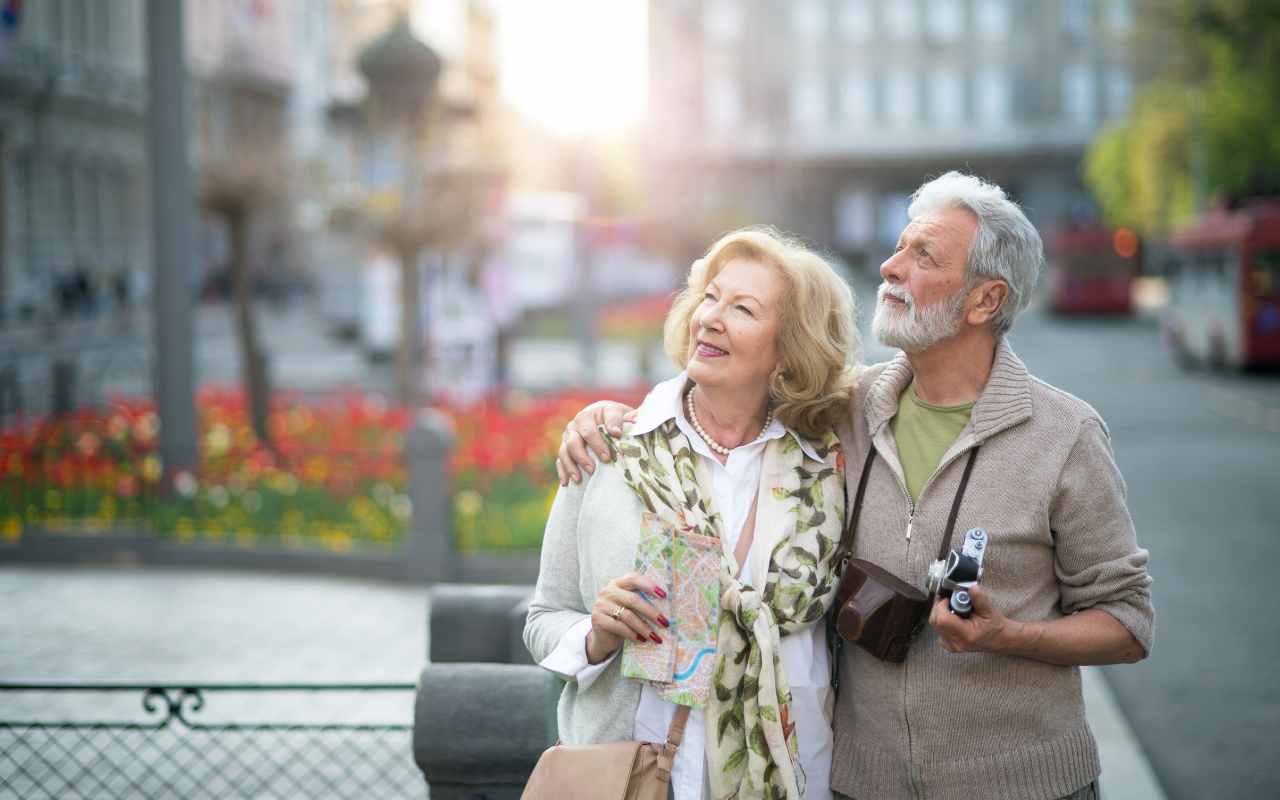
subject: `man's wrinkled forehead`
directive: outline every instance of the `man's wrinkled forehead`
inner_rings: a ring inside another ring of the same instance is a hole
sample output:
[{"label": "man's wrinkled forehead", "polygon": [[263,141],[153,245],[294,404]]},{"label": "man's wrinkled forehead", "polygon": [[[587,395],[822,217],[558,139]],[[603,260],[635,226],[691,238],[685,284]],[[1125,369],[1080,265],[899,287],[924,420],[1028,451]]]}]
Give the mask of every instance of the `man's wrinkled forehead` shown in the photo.
[{"label": "man's wrinkled forehead", "polygon": [[962,208],[948,208],[942,210],[926,212],[909,221],[902,234],[902,238],[961,244],[968,243],[977,227],[977,218],[972,212]]}]

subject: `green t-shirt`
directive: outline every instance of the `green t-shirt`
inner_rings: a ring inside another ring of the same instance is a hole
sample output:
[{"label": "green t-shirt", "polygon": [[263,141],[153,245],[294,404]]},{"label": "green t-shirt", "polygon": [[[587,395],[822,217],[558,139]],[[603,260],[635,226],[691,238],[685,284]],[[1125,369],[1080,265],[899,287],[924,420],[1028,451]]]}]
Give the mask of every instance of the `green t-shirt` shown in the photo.
[{"label": "green t-shirt", "polygon": [[891,422],[908,489],[913,502],[918,500],[920,493],[945,454],[969,421],[973,403],[945,407],[928,404],[918,398],[912,385],[901,394],[897,414]]}]

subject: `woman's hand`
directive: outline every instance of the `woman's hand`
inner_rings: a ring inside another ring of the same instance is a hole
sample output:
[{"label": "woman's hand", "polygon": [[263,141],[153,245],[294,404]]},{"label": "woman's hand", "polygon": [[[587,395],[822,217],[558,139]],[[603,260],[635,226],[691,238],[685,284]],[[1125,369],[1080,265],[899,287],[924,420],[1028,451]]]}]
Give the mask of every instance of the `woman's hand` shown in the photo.
[{"label": "woman's hand", "polygon": [[633,409],[623,404],[612,401],[598,401],[581,410],[567,426],[562,436],[562,444],[557,454],[556,469],[561,486],[567,486],[570,480],[576,483],[581,482],[581,471],[585,470],[589,474],[594,471],[595,465],[588,448],[603,462],[611,461],[610,451],[598,428],[603,425],[612,435],[619,436],[622,432],[622,422]]},{"label": "woman's hand", "polygon": [[621,647],[623,638],[631,638],[641,642],[648,640],[661,643],[662,639],[653,629],[669,627],[669,620],[639,594],[641,592],[666,598],[666,591],[655,582],[634,572],[611,581],[598,594],[591,611],[592,629],[588,636],[586,646],[588,661],[593,664],[601,662]]}]

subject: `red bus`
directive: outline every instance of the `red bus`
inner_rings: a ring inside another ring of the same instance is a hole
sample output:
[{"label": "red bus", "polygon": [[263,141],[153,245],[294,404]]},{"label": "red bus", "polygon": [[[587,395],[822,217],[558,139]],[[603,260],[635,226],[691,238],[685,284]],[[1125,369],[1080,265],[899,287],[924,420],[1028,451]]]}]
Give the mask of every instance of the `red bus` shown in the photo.
[{"label": "red bus", "polygon": [[1165,328],[1176,353],[1186,363],[1239,368],[1280,366],[1280,198],[1234,210],[1214,209],[1171,237],[1174,258]]},{"label": "red bus", "polygon": [[1050,290],[1050,307],[1058,314],[1109,314],[1126,315],[1131,313],[1133,283],[1140,265],[1140,240],[1134,232],[1125,228],[1111,229],[1098,225],[1062,227],[1050,233],[1047,245],[1048,274]]}]

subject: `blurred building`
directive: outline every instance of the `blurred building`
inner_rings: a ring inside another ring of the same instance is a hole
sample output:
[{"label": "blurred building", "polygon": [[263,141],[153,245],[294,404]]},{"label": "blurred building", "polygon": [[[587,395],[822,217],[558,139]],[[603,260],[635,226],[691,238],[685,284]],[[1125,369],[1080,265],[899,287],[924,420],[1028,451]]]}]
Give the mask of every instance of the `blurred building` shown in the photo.
[{"label": "blurred building", "polygon": [[90,0],[48,0],[23,4],[5,4],[6,15],[0,28],[0,324],[49,312],[78,315],[125,301],[145,279],[150,245],[146,216],[145,79],[142,0],[103,3]]},{"label": "blurred building", "polygon": [[371,116],[369,89],[358,67],[361,54],[405,14],[415,37],[434,50],[443,62],[436,102],[417,155],[424,184],[424,212],[453,222],[435,246],[424,247],[422,280],[424,315],[431,339],[429,381],[440,385],[439,375],[480,383],[488,381],[486,341],[491,335],[490,317],[476,279],[477,266],[484,256],[486,220],[495,210],[503,172],[495,10],[490,0],[332,0],[329,10],[333,39],[328,58],[326,166],[329,175],[324,253],[318,260],[322,311],[334,327],[358,337],[369,354],[388,357],[399,341],[399,271],[370,222],[400,203],[406,169],[395,132],[381,128]]},{"label": "blurred building", "polygon": [[[315,157],[323,136],[321,107],[314,100],[309,108],[297,99],[323,90],[313,81],[304,83],[300,78],[314,76],[307,68],[321,60],[327,47],[325,3],[292,0],[186,0],[187,58],[191,80],[193,167],[199,202],[211,186],[255,196],[249,229],[249,272],[256,291],[281,298],[290,286],[300,286],[310,266],[307,239],[299,229],[297,214],[304,194],[307,159]],[[204,296],[224,297],[230,293],[229,236],[225,219],[204,206],[196,230],[194,278]]]},{"label": "blurred building", "polygon": [[1134,80],[1126,45],[1134,14],[1133,0],[723,0],[664,0],[650,4],[650,195],[663,201],[653,211],[675,228],[692,219],[708,233],[752,221],[777,223],[858,262],[874,266],[902,229],[908,194],[926,178],[954,168],[981,174],[1007,188],[1040,226],[1090,208],[1078,169],[1084,150],[1102,123],[1128,110]]},{"label": "blurred building", "polygon": [[[279,178],[270,207],[255,215],[250,250],[255,282],[316,273],[328,268],[323,246],[332,212],[366,198],[397,176],[385,146],[363,121],[365,89],[355,67],[359,51],[404,12],[410,13],[416,32],[446,59],[440,91],[451,109],[449,147],[438,149],[441,169],[489,169],[497,138],[498,98],[494,12],[485,0],[185,0],[191,107],[192,167],[197,188],[238,162],[270,163]],[[5,5],[0,27],[0,322],[60,318],[110,309],[146,293],[150,274],[150,217],[147,197],[145,0],[48,0]],[[229,239],[223,223],[192,200],[196,217],[191,291],[225,290]],[[350,269],[358,268],[360,254],[349,247],[340,256]]]}]

